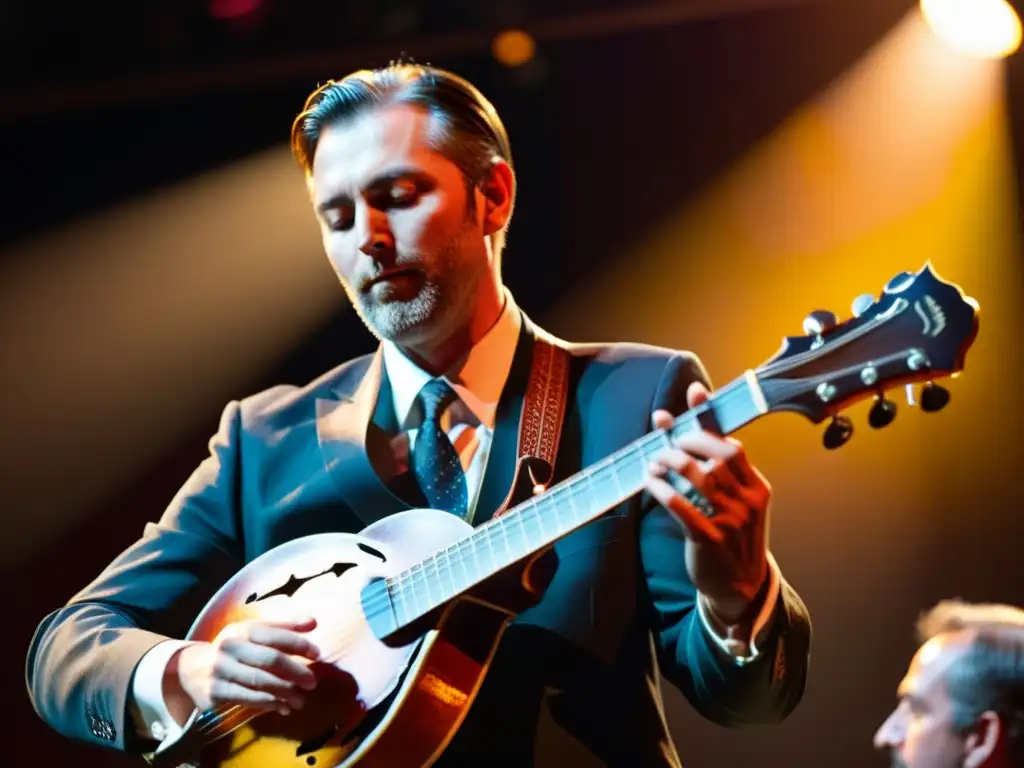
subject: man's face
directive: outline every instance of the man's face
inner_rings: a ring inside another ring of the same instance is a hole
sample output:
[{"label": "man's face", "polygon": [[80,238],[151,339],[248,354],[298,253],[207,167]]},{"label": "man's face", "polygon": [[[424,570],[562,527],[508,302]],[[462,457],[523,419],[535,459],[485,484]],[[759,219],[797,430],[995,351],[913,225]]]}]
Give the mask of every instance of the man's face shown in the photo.
[{"label": "man's face", "polygon": [[430,146],[431,131],[437,129],[427,113],[412,105],[394,105],[366,110],[351,120],[325,128],[317,146],[310,182],[311,193],[321,225],[326,253],[355,309],[371,331],[379,337],[410,346],[445,339],[472,315],[482,281],[491,273],[479,200],[472,201],[458,166]]},{"label": "man's face", "polygon": [[966,649],[966,644],[956,636],[947,634],[934,637],[924,644],[915,655],[907,673],[899,687],[900,700],[896,708],[876,733],[874,741],[876,748],[890,750],[893,768],[958,768],[964,765],[966,750],[964,738],[953,729],[953,705],[946,688],[946,673]]}]

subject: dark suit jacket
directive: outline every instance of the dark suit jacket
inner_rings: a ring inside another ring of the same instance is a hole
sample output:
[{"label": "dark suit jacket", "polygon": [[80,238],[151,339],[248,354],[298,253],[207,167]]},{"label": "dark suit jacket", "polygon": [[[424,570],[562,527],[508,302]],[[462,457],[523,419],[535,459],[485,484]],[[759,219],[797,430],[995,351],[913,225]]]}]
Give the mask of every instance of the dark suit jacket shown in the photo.
[{"label": "dark suit jacket", "polygon": [[[304,388],[280,386],[227,406],[206,458],[157,522],[146,525],[143,535],[65,606],[43,619],[32,641],[27,660],[27,683],[36,711],[56,730],[72,739],[128,751],[147,748],[134,733],[125,711],[133,670],[147,650],[166,636],[182,638],[213,592],[247,562],[291,538],[330,531],[356,532],[383,516],[410,506],[379,480],[373,462],[388,461],[387,437],[396,427],[379,351],[339,367]],[[784,581],[778,613],[758,660],[742,667],[715,648],[697,614],[694,588],[684,569],[684,533],[668,513],[641,494],[556,543],[559,568],[541,603],[521,614],[508,630],[472,710],[442,760],[442,765],[663,766],[679,765],[661,710],[660,675],[679,688],[701,715],[726,726],[776,722],[789,715],[803,695],[809,654],[810,625],[805,605]],[[555,480],[579,471],[647,432],[655,406],[682,413],[689,382],[708,379],[696,356],[643,345],[572,345],[569,397]],[[474,521],[489,519],[510,489],[534,327],[526,317],[507,385],[499,402],[496,431]]]}]

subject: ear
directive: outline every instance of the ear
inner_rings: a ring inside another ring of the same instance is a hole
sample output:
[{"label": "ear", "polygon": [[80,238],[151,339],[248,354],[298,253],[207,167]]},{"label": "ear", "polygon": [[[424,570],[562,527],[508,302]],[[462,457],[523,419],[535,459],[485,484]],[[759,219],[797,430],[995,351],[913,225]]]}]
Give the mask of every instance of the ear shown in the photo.
[{"label": "ear", "polygon": [[988,763],[996,752],[1003,734],[1002,724],[997,713],[990,711],[983,712],[967,735],[965,741],[964,768],[980,768]]},{"label": "ear", "polygon": [[506,161],[500,158],[495,160],[487,175],[479,186],[484,201],[483,210],[483,225],[485,234],[490,235],[500,231],[506,226],[511,215],[515,196],[515,178],[514,173]]}]

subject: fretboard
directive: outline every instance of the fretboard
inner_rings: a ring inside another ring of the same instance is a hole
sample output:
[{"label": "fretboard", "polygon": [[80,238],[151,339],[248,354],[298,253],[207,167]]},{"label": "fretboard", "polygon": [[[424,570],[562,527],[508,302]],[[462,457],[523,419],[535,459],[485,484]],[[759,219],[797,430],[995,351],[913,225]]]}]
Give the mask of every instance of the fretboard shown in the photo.
[{"label": "fretboard", "polygon": [[705,404],[686,412],[667,430],[655,430],[602,460],[475,529],[473,533],[386,581],[395,625],[404,627],[504,569],[550,546],[571,532],[592,521],[642,490],[647,466],[654,456],[672,443],[673,437],[699,427],[725,435],[760,417],[768,410],[759,385],[753,373],[749,372],[716,392]]}]

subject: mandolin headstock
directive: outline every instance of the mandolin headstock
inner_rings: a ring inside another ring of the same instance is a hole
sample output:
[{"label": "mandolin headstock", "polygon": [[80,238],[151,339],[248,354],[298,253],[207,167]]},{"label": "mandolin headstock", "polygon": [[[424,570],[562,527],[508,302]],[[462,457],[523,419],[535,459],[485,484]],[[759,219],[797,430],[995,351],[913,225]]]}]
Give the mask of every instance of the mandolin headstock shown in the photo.
[{"label": "mandolin headstock", "polygon": [[844,444],[852,432],[851,422],[840,413],[859,401],[872,397],[877,398],[868,418],[872,426],[881,428],[892,421],[896,406],[883,396],[887,390],[906,385],[910,397],[914,383],[925,382],[920,394],[920,408],[928,412],[940,411],[949,400],[949,392],[934,381],[956,375],[963,369],[966,356],[979,330],[979,304],[954,284],[941,279],[928,262],[917,274],[902,273],[889,280],[878,299],[868,294],[855,299],[852,318],[840,323],[832,312],[814,311],[804,320],[804,336],[787,337],[778,353],[755,371],[769,411],[790,411],[800,413],[816,424],[832,418],[823,442],[830,449]]}]

